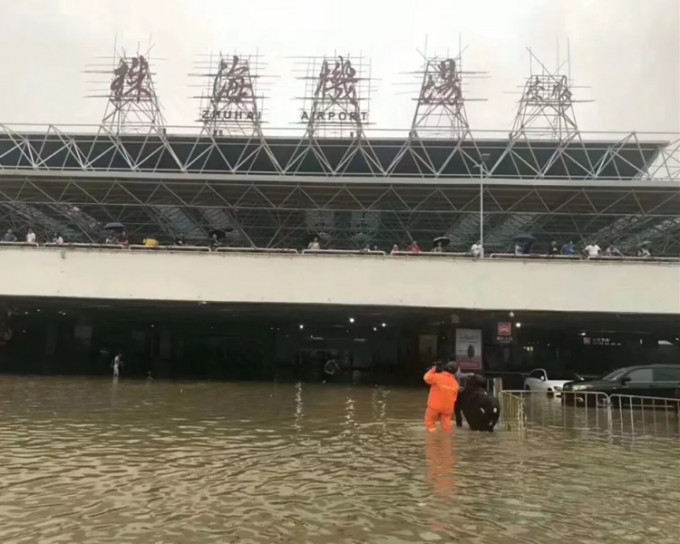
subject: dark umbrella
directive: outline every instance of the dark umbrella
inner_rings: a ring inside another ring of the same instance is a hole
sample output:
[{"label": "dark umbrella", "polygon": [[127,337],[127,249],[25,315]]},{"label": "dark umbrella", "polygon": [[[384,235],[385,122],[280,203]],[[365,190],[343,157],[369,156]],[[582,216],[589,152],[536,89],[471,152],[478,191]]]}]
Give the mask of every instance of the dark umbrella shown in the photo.
[{"label": "dark umbrella", "polygon": [[227,235],[226,234],[225,230],[221,229],[211,229],[208,234],[211,238],[215,236],[219,239],[223,238]]},{"label": "dark umbrella", "polygon": [[308,233],[307,238],[310,242],[314,240],[315,237],[319,240],[328,241],[331,237],[329,233],[322,231],[315,232],[313,231]]},{"label": "dark umbrella", "polygon": [[522,243],[535,242],[536,238],[532,235],[527,233],[518,233],[514,238],[515,241]]},{"label": "dark umbrella", "polygon": [[433,241],[433,243],[435,246],[441,243],[442,246],[448,246],[450,243],[450,238],[446,236],[438,236],[440,237],[436,237]]},{"label": "dark umbrella", "polygon": [[370,236],[362,231],[351,236],[351,240],[355,242],[360,244],[368,242],[370,240]]},{"label": "dark umbrella", "polygon": [[111,223],[107,223],[104,227],[105,230],[116,230],[120,231],[125,230],[125,228],[123,224],[118,222],[109,222]]}]

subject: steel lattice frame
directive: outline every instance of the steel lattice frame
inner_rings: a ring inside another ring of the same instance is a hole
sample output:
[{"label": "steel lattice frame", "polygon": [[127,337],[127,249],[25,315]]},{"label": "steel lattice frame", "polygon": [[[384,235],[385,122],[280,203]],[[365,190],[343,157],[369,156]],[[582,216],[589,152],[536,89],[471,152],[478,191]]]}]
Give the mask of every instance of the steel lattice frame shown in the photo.
[{"label": "steel lattice frame", "polygon": [[[113,220],[125,222],[132,237],[155,236],[168,240],[183,232],[189,240],[202,241],[210,228],[230,230],[233,244],[269,247],[301,247],[313,233],[323,233],[327,247],[354,248],[370,243],[385,249],[415,239],[424,244],[439,234],[450,233],[453,249],[464,250],[476,239],[479,228],[479,169],[476,158],[481,151],[491,156],[484,174],[484,216],[487,248],[492,251],[507,250],[517,231],[531,231],[546,245],[550,240],[617,244],[626,251],[633,251],[639,242],[649,240],[656,255],[680,253],[680,136],[651,137],[631,133],[604,140],[601,135],[558,142],[524,139],[505,140],[486,135],[461,142],[431,138],[421,133],[417,139],[382,131],[372,131],[360,140],[257,135],[239,139],[187,133],[187,128],[168,129],[168,134],[118,135],[104,127],[62,130],[54,126],[26,131],[3,125],[0,129],[0,214],[4,227],[19,230],[32,226],[43,240],[57,230],[73,241],[95,241],[101,238],[100,224]],[[365,147],[370,145],[372,160],[366,160]]]},{"label": "steel lattice frame", "polygon": [[165,122],[153,80],[155,74],[151,70],[148,55],[138,54],[129,58],[124,52],[118,59],[118,63],[113,73],[107,107],[102,122],[109,130],[119,133],[157,133],[163,131]]},{"label": "steel lattice frame", "polygon": [[220,136],[247,136],[261,134],[262,128],[262,113],[264,96],[257,94],[256,81],[259,77],[257,70],[260,64],[257,56],[252,57],[234,54],[229,58],[220,52],[214,62],[211,55],[210,60],[200,62],[198,66],[202,73],[196,74],[208,80],[207,90],[201,95],[200,118],[204,133]]}]

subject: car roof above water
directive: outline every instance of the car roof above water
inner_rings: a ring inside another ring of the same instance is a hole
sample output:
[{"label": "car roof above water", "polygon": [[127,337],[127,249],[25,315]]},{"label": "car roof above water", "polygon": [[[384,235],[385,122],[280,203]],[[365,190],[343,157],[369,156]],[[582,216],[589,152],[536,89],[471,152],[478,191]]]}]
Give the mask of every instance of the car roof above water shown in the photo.
[{"label": "car roof above water", "polygon": [[646,365],[644,364],[627,366],[625,367],[620,367],[616,369],[613,369],[610,373],[617,371],[624,371],[624,370],[628,371],[637,369],[648,368],[676,368],[680,366],[680,363],[672,364],[674,363],[660,363],[658,364],[650,364]]}]

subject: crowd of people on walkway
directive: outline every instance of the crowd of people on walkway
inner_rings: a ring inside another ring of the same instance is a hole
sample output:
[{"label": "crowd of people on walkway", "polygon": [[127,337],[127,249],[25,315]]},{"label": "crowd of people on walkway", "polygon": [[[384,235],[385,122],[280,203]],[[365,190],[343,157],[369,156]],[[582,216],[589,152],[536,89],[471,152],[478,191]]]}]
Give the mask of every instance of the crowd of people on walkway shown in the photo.
[{"label": "crowd of people on walkway", "polygon": [[[552,240],[547,248],[547,252],[538,252],[538,254],[551,256],[580,257],[591,259],[602,257],[625,257],[624,253],[613,243],[607,244],[604,250],[595,240],[586,243],[580,251],[572,240],[560,246],[556,240]],[[534,253],[534,244],[531,240],[525,242],[521,241],[516,241],[514,251],[515,255],[526,255]],[[638,246],[635,256],[640,257],[650,257],[649,242],[644,242]]]},{"label": "crowd of people on walkway", "polygon": [[[580,252],[572,240],[560,246],[554,239],[548,246],[546,252],[536,251],[534,242],[516,242],[514,248],[514,255],[520,256],[525,255],[560,256],[577,258],[582,257],[590,259],[602,257],[625,257],[624,253],[613,244],[608,244],[604,250],[594,241],[587,243]],[[418,254],[425,253],[415,239],[402,250],[398,244],[394,244],[391,249],[390,254],[400,254],[405,253]],[[428,253],[448,253],[448,242],[441,237],[435,240],[432,248]],[[478,258],[484,257],[484,248],[481,241],[477,241],[469,247],[468,253],[472,256]],[[639,246],[634,256],[639,257],[652,257],[647,242]],[[309,244],[307,248],[310,251],[322,251],[319,240],[316,236]],[[360,251],[364,253],[375,252],[381,252],[378,246],[368,244]]]},{"label": "crowd of people on walkway", "polygon": [[[12,229],[7,229],[6,231],[0,240],[4,243],[16,243],[20,242],[16,235]],[[36,244],[38,243],[36,235],[34,231],[30,228],[28,228],[25,237],[25,243],[32,244]],[[50,242],[55,244],[60,245],[64,244],[64,240],[62,236],[58,233],[54,233]]]},{"label": "crowd of people on walkway", "polygon": [[[514,254],[518,256],[538,255],[543,256],[555,256],[592,259],[604,257],[611,258],[633,256],[642,258],[651,257],[649,242],[642,242],[638,247],[634,255],[626,255],[613,243],[607,244],[604,249],[594,240],[584,245],[580,250],[572,240],[561,245],[555,240],[551,241],[545,251],[536,250],[536,239],[530,235],[522,235],[515,240]],[[130,244],[128,234],[124,228],[106,230],[105,245],[126,246]],[[421,254],[425,252],[417,241],[413,240],[403,249],[397,244],[392,245],[390,254]],[[433,240],[431,249],[427,253],[449,253],[450,239],[443,236]],[[224,237],[217,231],[210,231],[208,238],[208,245],[211,250],[216,250],[224,245]],[[485,257],[485,249],[480,239],[471,245],[467,253],[473,257],[480,258]],[[17,243],[20,241],[12,229],[8,229],[0,240],[4,243]],[[308,251],[323,251],[319,237],[314,236],[306,247]],[[376,244],[367,244],[358,252],[363,253],[384,253]],[[34,231],[28,227],[25,236],[25,242],[31,244],[37,244],[38,240]],[[160,242],[153,238],[146,238],[142,241],[144,246],[152,248],[160,246]],[[50,241],[52,244],[61,245],[65,243],[64,238],[58,233],[54,233]],[[179,235],[172,244],[176,246],[188,246],[183,235]]]}]

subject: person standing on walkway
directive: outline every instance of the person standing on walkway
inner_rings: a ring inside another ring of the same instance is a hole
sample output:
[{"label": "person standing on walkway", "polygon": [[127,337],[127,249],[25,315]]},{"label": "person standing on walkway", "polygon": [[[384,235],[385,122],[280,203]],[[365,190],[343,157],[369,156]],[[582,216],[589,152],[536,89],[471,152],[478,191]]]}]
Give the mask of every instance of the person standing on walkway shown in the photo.
[{"label": "person standing on walkway", "polygon": [[459,389],[459,385],[454,375],[458,369],[456,362],[449,362],[447,363],[438,363],[425,374],[424,381],[430,386],[430,390],[425,417],[425,421],[426,429],[430,432],[434,432],[437,428],[436,423],[439,421],[444,432],[450,433],[452,429],[452,419]]},{"label": "person standing on walkway", "polygon": [[12,243],[17,242],[17,238],[13,233],[12,229],[8,229],[2,238],[2,242],[7,242]]}]

